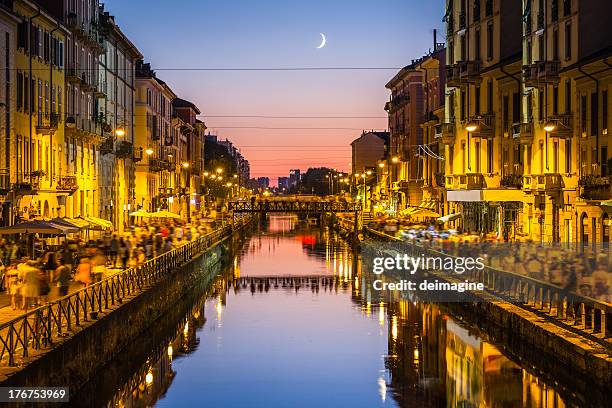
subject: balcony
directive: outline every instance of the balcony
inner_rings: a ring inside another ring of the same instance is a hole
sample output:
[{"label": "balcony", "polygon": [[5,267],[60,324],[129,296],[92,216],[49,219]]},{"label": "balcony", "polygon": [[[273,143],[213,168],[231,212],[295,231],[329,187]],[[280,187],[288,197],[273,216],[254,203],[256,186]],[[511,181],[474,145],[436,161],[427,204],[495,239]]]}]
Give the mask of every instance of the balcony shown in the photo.
[{"label": "balcony", "polygon": [[536,87],[547,84],[559,84],[559,61],[539,61],[528,66],[523,66],[523,77],[526,87]]},{"label": "balcony", "polygon": [[483,138],[491,138],[495,136],[495,114],[486,114],[472,119],[470,120],[478,125],[476,130],[473,132],[471,132],[472,137]]},{"label": "balcony", "polygon": [[107,96],[107,85],[105,81],[98,81],[98,82],[95,87],[94,92],[94,96],[98,97],[99,98],[103,98]]},{"label": "balcony", "polygon": [[533,143],[533,137],[534,133],[533,128],[533,122],[528,122],[526,123],[516,123],[512,125],[512,136],[514,140],[518,140],[520,144],[529,145]]},{"label": "balcony", "polygon": [[481,80],[480,74],[482,65],[480,61],[473,60],[475,61],[460,61],[453,65],[446,66],[446,82],[449,87],[460,87],[465,84],[470,83],[479,83]]},{"label": "balcony", "polygon": [[167,198],[175,195],[174,192],[175,194],[174,188],[170,187],[160,187],[159,190],[159,194],[160,198]]},{"label": "balcony", "polygon": [[94,72],[83,72],[81,75],[81,80],[80,87],[82,91],[88,92],[92,92],[96,91],[97,87],[97,77],[92,73]]},{"label": "balcony", "polygon": [[60,118],[60,114],[42,114],[40,111],[38,114],[38,119],[36,129],[37,133],[45,135],[53,135],[57,131],[59,123]]},{"label": "balcony", "polygon": [[550,137],[566,138],[570,138],[573,134],[573,114],[562,114],[560,115],[555,115],[550,117],[548,121],[554,123],[554,130],[550,132]]},{"label": "balcony", "polygon": [[65,21],[67,28],[78,38],[83,40],[87,37],[88,33],[86,28],[84,22],[80,21],[76,13],[67,13]]},{"label": "balcony", "polygon": [[580,198],[589,201],[601,201],[610,200],[612,196],[611,182],[610,177],[599,177],[592,175],[588,175],[580,178],[578,183],[580,188]]},{"label": "balcony", "polygon": [[507,188],[518,189],[522,189],[523,185],[523,176],[519,174],[509,174],[502,177],[500,183],[501,187]]},{"label": "balcony", "polygon": [[37,194],[37,193],[40,188],[40,179],[43,173],[37,171],[27,174],[22,174],[21,180],[17,182],[12,185],[12,189],[16,196]]},{"label": "balcony", "polygon": [[563,183],[561,175],[556,173],[550,173],[552,174],[538,175],[523,176],[523,190],[527,190],[548,191],[558,190],[562,187]]},{"label": "balcony", "polygon": [[62,176],[58,178],[56,189],[59,192],[64,192],[70,195],[78,190],[78,185],[76,176]]},{"label": "balcony", "polygon": [[443,123],[441,126],[441,135],[442,143],[450,145],[455,143],[455,125],[454,121],[449,123]]},{"label": "balcony", "polygon": [[115,152],[116,157],[119,158],[125,159],[126,158],[131,158],[131,157],[133,153],[133,146],[131,142],[125,141],[121,141],[117,143],[117,144]]},{"label": "balcony", "polygon": [[446,188],[454,190],[480,190],[486,187],[486,185],[483,174],[478,173],[467,173],[469,174],[452,175],[446,176]]},{"label": "balcony", "polygon": [[149,159],[149,168],[151,172],[158,172],[171,169],[168,161],[159,159],[151,158],[153,159]]},{"label": "balcony", "polygon": [[100,146],[100,153],[101,155],[105,155],[110,154],[114,152],[114,141],[112,137],[106,137],[108,138],[104,139]]},{"label": "balcony", "polygon": [[81,76],[79,74],[77,68],[67,67],[65,70],[65,80],[70,83],[75,84],[80,84],[81,80]]},{"label": "balcony", "polygon": [[392,111],[396,110],[400,108],[409,102],[410,100],[409,96],[406,94],[400,94],[393,96],[391,100],[388,105],[388,111]]}]

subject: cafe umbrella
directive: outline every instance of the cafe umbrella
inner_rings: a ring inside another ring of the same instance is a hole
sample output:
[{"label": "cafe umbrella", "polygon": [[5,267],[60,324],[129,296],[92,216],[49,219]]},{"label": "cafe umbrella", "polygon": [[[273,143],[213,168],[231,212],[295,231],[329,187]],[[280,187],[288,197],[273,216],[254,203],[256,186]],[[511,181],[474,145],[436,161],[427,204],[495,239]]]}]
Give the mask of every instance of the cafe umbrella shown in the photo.
[{"label": "cafe umbrella", "polygon": [[33,234],[42,234],[54,236],[66,236],[67,234],[80,231],[75,227],[71,227],[54,223],[49,221],[39,220],[32,220],[13,225],[0,228],[0,235],[26,235],[26,242],[28,242],[28,250],[31,255],[34,251],[34,242],[32,238]]}]

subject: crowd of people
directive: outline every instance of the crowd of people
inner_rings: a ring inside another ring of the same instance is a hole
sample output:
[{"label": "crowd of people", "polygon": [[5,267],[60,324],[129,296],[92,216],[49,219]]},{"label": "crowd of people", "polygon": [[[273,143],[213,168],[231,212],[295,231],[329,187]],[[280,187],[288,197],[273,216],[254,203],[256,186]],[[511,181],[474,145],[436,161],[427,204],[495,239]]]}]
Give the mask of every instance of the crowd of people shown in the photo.
[{"label": "crowd of people", "polygon": [[463,257],[484,258],[486,265],[499,270],[515,273],[549,283],[581,295],[612,303],[612,248],[606,245],[554,244],[546,244],[530,242],[506,242],[493,234],[471,234],[456,230],[445,230],[437,226],[422,224],[372,222],[369,227],[388,235],[451,255]]},{"label": "crowd of people", "polygon": [[24,310],[48,303],[50,296],[57,297],[67,296],[70,288],[86,287],[124,269],[138,266],[153,258],[196,239],[210,232],[214,226],[203,221],[195,220],[189,224],[176,220],[165,220],[161,222],[151,222],[146,225],[137,226],[124,233],[99,233],[97,238],[89,239],[83,236],[65,240],[63,244],[56,246],[48,245],[45,239],[35,238],[32,248],[27,248],[28,241],[20,239],[12,240],[4,239],[0,241],[0,291],[10,294],[12,310],[20,308]]}]

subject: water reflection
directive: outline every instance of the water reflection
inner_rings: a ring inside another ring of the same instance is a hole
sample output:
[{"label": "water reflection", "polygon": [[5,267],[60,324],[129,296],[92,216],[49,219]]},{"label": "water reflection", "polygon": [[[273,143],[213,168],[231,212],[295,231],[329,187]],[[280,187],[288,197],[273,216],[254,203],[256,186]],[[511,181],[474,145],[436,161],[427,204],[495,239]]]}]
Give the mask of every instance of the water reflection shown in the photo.
[{"label": "water reflection", "polygon": [[[104,396],[107,406],[133,407],[150,406],[289,406],[416,407],[566,407],[569,392],[561,386],[552,387],[532,367],[523,367],[507,357],[494,345],[482,339],[478,331],[458,321],[438,306],[390,294],[373,292],[371,284],[374,277],[362,272],[360,262],[342,241],[326,231],[314,230],[292,218],[272,218],[267,229],[254,234],[237,253],[226,272],[218,276],[178,323],[172,335],[159,342],[157,347],[113,394]],[[573,395],[573,401],[580,401],[582,397]]]}]

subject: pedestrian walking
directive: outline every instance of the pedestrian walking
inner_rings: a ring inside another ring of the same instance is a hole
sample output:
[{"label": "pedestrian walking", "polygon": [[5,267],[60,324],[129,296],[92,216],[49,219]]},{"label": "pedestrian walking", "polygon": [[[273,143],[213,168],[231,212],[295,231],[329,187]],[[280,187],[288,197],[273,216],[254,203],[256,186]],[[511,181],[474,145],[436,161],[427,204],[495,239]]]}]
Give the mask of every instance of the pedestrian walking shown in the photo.
[{"label": "pedestrian walking", "polygon": [[20,271],[21,275],[20,279],[23,281],[22,292],[22,308],[26,311],[33,302],[35,303],[39,295],[40,280],[39,277],[39,271],[36,266],[36,262],[28,259],[23,265]]},{"label": "pedestrian walking", "polygon": [[76,281],[81,283],[85,287],[90,285],[92,281],[91,272],[92,274],[91,268],[92,266],[89,257],[82,257],[78,266],[75,278]]},{"label": "pedestrian walking", "polygon": [[59,296],[62,297],[68,295],[69,283],[71,276],[70,271],[70,267],[66,265],[60,259],[59,265],[55,272],[55,280],[59,289]]},{"label": "pedestrian walking", "polygon": [[11,297],[11,302],[12,310],[16,310],[17,306],[17,298],[20,294],[21,290],[21,283],[19,278],[19,274],[17,268],[17,263],[13,262],[7,269],[5,276],[6,285],[9,293]]},{"label": "pedestrian walking", "polygon": [[119,250],[119,256],[121,260],[122,269],[126,269],[129,257],[129,250],[127,245],[123,238],[120,239]]}]

